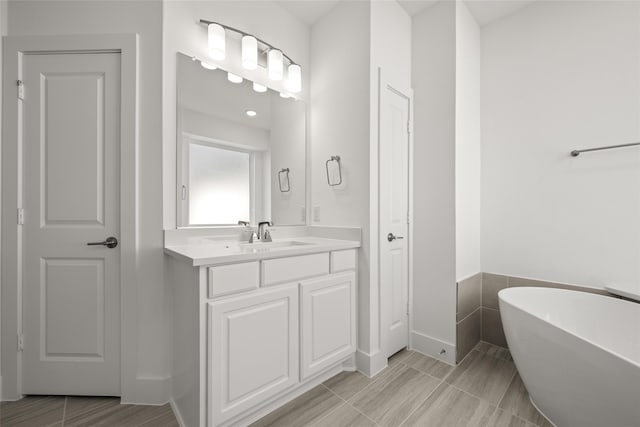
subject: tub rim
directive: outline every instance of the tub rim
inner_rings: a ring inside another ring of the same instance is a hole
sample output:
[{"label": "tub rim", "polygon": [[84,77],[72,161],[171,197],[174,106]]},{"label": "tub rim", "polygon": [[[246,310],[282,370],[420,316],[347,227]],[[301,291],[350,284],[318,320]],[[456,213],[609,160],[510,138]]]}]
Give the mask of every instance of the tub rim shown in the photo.
[{"label": "tub rim", "polygon": [[[534,289],[554,293],[580,293],[592,295],[594,298],[601,299],[601,298],[614,300],[623,305],[628,304],[635,305],[639,304],[610,296],[575,290],[555,288],[527,286],[511,287],[502,289],[498,292],[499,304],[505,304],[515,309],[554,327],[580,340],[596,347],[612,355],[629,363],[637,368],[640,368],[640,360],[635,361],[626,356],[605,347],[591,340],[585,338],[565,328],[563,328],[551,322],[536,314],[531,313],[504,299],[501,295],[503,293],[517,292],[519,290],[529,290]],[[505,319],[500,312],[501,318]],[[504,321],[503,326],[504,329]]]}]

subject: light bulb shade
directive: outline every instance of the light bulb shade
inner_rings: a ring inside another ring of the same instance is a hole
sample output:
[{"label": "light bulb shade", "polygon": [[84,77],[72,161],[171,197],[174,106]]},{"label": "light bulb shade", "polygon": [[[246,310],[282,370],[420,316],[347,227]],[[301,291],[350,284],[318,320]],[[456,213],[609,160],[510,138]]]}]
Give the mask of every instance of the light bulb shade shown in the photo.
[{"label": "light bulb shade", "polygon": [[226,52],[225,34],[225,30],[221,25],[217,24],[208,24],[208,52],[210,57],[215,60],[224,60]]},{"label": "light bulb shade", "polygon": [[263,93],[267,91],[267,87],[258,83],[254,82],[253,85],[253,90],[260,93]]},{"label": "light bulb shade", "polygon": [[270,79],[275,80],[282,80],[283,76],[283,55],[281,51],[276,49],[270,49],[268,55],[268,75]]},{"label": "light bulb shade", "polygon": [[252,70],[256,70],[258,63],[258,50],[257,39],[252,36],[247,35],[242,37],[242,64],[245,69]]},{"label": "light bulb shade", "polygon": [[209,70],[213,70],[217,69],[217,67],[209,63],[202,61],[201,62],[201,66],[206,69]]},{"label": "light bulb shade", "polygon": [[230,82],[235,83],[242,83],[243,79],[242,77],[237,75],[230,72],[228,72],[228,76],[227,77]]},{"label": "light bulb shade", "polygon": [[288,89],[293,93],[297,93],[301,91],[301,67],[296,64],[291,64],[288,68],[288,72],[287,83]]}]

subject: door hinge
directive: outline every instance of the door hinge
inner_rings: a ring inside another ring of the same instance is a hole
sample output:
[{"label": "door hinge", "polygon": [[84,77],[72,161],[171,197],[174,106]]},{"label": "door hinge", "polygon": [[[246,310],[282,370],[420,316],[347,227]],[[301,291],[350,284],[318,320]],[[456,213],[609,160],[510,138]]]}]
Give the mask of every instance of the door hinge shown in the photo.
[{"label": "door hinge", "polygon": [[407,214],[406,218],[407,224],[410,224],[410,212],[407,212]]},{"label": "door hinge", "polygon": [[24,336],[23,334],[19,334],[18,333],[17,338],[18,351],[23,351],[24,349]]},{"label": "door hinge", "polygon": [[17,221],[18,225],[24,225],[24,209],[22,208],[18,208],[17,211]]},{"label": "door hinge", "polygon": [[406,315],[409,316],[410,312],[409,303],[407,303],[406,310]]},{"label": "door hinge", "polygon": [[186,200],[187,198],[187,189],[185,185],[183,185],[182,188],[181,196],[182,200]]},{"label": "door hinge", "polygon": [[17,80],[17,84],[18,92],[17,90],[18,98],[18,99],[23,100],[24,100],[24,85],[22,80]]}]

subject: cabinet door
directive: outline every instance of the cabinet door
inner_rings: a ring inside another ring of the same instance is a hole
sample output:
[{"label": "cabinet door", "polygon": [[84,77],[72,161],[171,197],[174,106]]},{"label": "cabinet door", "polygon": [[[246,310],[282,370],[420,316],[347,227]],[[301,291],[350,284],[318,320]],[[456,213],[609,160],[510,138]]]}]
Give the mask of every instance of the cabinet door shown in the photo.
[{"label": "cabinet door", "polygon": [[298,322],[298,285],[288,285],[246,295],[208,303],[208,426],[216,425],[233,417],[298,382],[299,357]]},{"label": "cabinet door", "polygon": [[353,353],[356,349],[355,282],[355,272],[347,272],[301,282],[301,338],[302,342],[301,355],[301,375],[303,380],[328,367]]}]

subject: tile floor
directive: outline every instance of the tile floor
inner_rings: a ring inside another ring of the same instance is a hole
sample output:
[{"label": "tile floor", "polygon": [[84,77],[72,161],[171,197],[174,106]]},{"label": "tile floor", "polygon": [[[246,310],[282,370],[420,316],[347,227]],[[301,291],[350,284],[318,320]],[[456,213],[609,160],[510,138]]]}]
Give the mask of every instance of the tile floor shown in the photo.
[{"label": "tile floor", "polygon": [[120,398],[90,397],[40,396],[29,396],[15,402],[0,402],[0,427],[79,427],[83,426],[154,427],[177,427],[178,424],[172,410],[168,404],[162,406],[120,405]]},{"label": "tile floor", "polygon": [[416,426],[505,427],[552,426],[532,405],[507,349],[481,342],[455,368],[427,356],[406,350],[394,355],[390,360],[388,368],[371,380],[358,372],[343,372],[257,421],[250,427],[301,427],[305,426],[324,427]]},{"label": "tile floor", "polygon": [[[344,372],[330,379],[254,423],[252,427],[274,426],[279,427],[342,427],[399,426],[520,427],[552,427],[532,405],[507,349],[480,342],[456,368],[421,354],[405,350],[392,357],[388,368],[371,380],[358,372]],[[71,426],[170,427],[179,426],[169,405],[155,406],[120,405],[117,398],[31,396],[16,402],[0,402],[0,426],[16,426],[35,427],[39,426],[66,427]]]}]

